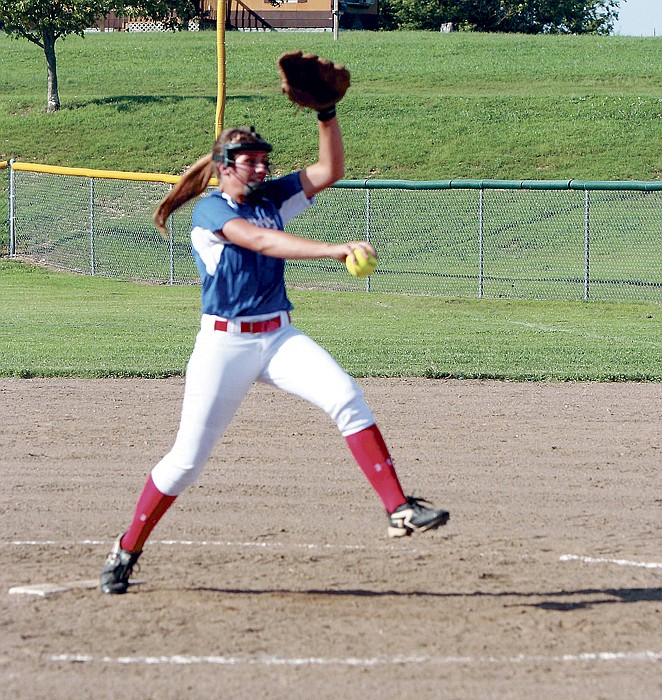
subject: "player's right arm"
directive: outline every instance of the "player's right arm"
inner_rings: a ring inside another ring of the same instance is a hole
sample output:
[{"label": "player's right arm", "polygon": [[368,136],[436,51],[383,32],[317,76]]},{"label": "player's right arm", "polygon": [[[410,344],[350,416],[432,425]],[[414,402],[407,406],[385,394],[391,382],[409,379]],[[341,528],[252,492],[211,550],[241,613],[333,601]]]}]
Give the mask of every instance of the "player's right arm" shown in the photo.
[{"label": "player's right arm", "polygon": [[309,259],[332,258],[342,262],[355,248],[362,248],[366,254],[376,255],[374,248],[365,241],[353,241],[333,244],[301,237],[284,231],[260,227],[242,218],[235,218],[227,221],[222,230],[222,236],[229,242],[267,256],[286,259]]}]

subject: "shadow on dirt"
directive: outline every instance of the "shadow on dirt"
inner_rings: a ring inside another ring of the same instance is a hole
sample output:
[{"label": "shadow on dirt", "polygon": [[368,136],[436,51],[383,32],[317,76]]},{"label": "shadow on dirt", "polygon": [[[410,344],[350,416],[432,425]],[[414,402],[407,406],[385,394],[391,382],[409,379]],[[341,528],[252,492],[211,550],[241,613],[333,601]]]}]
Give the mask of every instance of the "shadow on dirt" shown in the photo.
[{"label": "shadow on dirt", "polygon": [[534,603],[513,602],[505,607],[532,607],[546,610],[567,611],[585,609],[604,604],[662,601],[662,588],[619,588],[568,590],[552,592],[478,591],[465,593],[459,592],[447,592],[401,591],[389,590],[381,591],[362,589],[310,589],[301,591],[282,589],[234,589],[203,587],[197,587],[188,590],[234,596],[250,596],[263,595],[279,597],[305,597],[309,596],[330,597],[338,596],[357,597],[394,597],[415,598],[420,597],[441,598],[525,598],[558,599],[579,597],[584,599],[573,601],[545,600]]}]

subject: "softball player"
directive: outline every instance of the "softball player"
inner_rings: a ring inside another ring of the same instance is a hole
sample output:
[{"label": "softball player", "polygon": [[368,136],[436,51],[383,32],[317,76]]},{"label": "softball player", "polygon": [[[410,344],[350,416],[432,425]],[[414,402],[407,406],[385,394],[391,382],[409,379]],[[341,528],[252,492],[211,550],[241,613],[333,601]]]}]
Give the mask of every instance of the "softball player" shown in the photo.
[{"label": "softball player", "polygon": [[234,128],[223,131],[211,152],[196,162],[156,210],[153,220],[163,232],[168,214],[204,191],[213,175],[218,177],[218,190],[199,200],[193,211],[191,237],[193,254],[202,282],[202,315],[200,328],[187,368],[180,425],[172,450],[153,468],[140,495],[131,524],[116,540],[102,570],[100,586],[103,593],[119,594],[127,590],[130,576],[151,531],[179,494],[198,479],[212,452],[254,381],[264,382],[304,398],[323,409],[336,424],[358,464],[383,503],[389,519],[388,534],[395,538],[445,525],[449,512],[426,506],[423,499],[404,496],[388,450],[359,386],[324,349],[290,323],[292,306],[285,291],[284,274],[285,259],[332,258],[342,262],[358,248],[375,255],[372,245],[363,241],[333,244],[306,239],[283,231],[288,221],[312,205],[314,196],[344,175],[344,149],[335,109],[318,114],[319,160],[301,171],[268,181],[270,144],[252,129]]}]

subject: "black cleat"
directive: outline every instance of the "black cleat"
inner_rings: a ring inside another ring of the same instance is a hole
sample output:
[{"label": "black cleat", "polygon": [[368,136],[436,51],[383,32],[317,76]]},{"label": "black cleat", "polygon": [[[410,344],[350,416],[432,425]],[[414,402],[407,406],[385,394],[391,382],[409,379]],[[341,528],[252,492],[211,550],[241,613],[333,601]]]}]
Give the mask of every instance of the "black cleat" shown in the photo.
[{"label": "black cleat", "polygon": [[388,535],[392,537],[401,537],[408,536],[415,532],[423,532],[435,529],[446,524],[450,516],[449,512],[445,510],[426,507],[423,503],[433,505],[424,499],[408,496],[406,502],[400,506],[392,513],[388,515],[389,520]]},{"label": "black cleat", "polygon": [[133,569],[141,554],[141,552],[132,553],[122,548],[120,544],[123,535],[119,535],[115,541],[113,548],[106,561],[102,570],[100,578],[100,588],[103,593],[112,594],[121,594],[125,593],[129,585],[129,577],[131,576]]}]

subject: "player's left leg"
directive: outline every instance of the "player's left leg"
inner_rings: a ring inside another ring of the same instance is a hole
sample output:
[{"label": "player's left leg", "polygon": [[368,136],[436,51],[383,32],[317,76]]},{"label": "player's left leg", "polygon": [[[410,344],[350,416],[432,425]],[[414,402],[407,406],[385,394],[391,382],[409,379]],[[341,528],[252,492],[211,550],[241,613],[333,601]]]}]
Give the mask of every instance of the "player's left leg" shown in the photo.
[{"label": "player's left leg", "polygon": [[391,456],[358,384],[338,364],[326,350],[296,328],[290,327],[273,348],[260,380],[271,384],[305,399],[324,410],[333,420],[344,437],[355,459],[382,501],[389,514],[406,502]]},{"label": "player's left leg", "polygon": [[269,346],[268,360],[259,379],[302,397],[324,410],[334,421],[343,435],[355,459],[384,504],[389,520],[388,534],[392,537],[400,537],[435,529],[445,524],[449,518],[449,512],[434,507],[425,500],[404,495],[388,449],[360,388],[353,378],[348,375],[329,354],[310,338],[292,326]]}]

